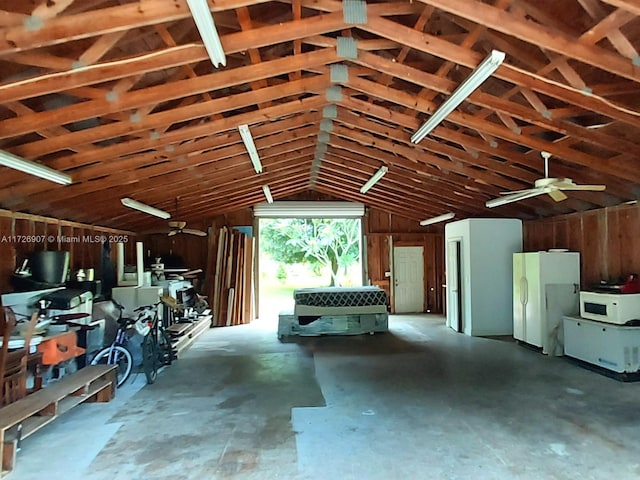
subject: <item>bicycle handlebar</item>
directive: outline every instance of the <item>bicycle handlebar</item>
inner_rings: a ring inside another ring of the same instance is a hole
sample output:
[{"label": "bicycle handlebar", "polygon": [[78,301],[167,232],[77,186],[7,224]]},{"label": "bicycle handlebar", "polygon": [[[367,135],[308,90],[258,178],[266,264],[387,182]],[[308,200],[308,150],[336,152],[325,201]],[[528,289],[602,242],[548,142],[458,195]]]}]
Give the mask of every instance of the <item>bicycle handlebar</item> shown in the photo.
[{"label": "bicycle handlebar", "polygon": [[153,309],[155,310],[162,302],[160,301],[154,304],[141,306],[134,309],[134,312],[140,312],[144,310]]}]

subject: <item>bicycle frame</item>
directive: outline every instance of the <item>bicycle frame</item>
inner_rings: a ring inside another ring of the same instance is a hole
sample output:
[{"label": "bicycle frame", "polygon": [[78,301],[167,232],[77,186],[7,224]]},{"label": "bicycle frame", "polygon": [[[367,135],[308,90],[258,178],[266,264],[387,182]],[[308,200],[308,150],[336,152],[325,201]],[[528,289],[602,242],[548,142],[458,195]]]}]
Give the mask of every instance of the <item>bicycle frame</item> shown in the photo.
[{"label": "bicycle frame", "polygon": [[125,347],[126,347],[126,327],[119,326],[117,330],[116,336],[109,348],[108,363],[111,364],[117,364],[119,352],[115,347],[119,345]]}]

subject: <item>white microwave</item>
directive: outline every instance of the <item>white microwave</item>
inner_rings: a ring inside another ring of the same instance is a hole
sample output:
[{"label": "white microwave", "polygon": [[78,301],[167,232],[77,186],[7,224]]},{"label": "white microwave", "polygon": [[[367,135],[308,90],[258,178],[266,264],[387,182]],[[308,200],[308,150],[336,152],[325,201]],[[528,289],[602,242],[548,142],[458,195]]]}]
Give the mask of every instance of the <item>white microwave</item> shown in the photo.
[{"label": "white microwave", "polygon": [[640,319],[640,294],[624,294],[602,293],[584,291],[580,291],[580,314],[583,318],[622,325],[631,320]]}]

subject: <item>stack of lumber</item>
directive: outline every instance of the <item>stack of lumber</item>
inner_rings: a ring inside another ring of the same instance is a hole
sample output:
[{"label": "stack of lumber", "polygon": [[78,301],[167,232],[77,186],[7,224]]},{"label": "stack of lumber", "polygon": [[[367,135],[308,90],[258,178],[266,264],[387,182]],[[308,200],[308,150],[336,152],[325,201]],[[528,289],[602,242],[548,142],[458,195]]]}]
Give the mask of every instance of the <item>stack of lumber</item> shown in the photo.
[{"label": "stack of lumber", "polygon": [[216,267],[213,285],[213,309],[214,317],[213,326],[230,326],[248,323],[255,317],[253,271],[254,239],[246,234],[223,226],[219,231],[217,246]]}]

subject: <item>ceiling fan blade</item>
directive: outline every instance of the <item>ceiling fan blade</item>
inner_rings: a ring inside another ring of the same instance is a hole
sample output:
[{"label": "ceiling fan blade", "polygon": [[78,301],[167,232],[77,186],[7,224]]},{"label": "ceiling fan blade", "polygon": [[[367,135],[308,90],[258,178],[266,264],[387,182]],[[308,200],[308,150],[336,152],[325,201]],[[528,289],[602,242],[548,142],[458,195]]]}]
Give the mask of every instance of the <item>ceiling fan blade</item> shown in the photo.
[{"label": "ceiling fan blade", "polygon": [[607,187],[604,185],[579,185],[573,184],[569,185],[561,184],[556,186],[559,190],[576,191],[604,191]]},{"label": "ceiling fan blade", "polygon": [[489,208],[493,208],[510,203],[519,201],[537,196],[545,193],[549,193],[550,189],[548,188],[543,188],[539,189],[531,189],[515,193],[487,201],[485,205]]},{"label": "ceiling fan blade", "polygon": [[183,233],[190,234],[198,236],[207,236],[207,233],[197,229],[185,228],[181,230]]},{"label": "ceiling fan blade", "polygon": [[564,200],[568,198],[562,191],[556,189],[552,189],[552,190],[548,192],[548,194],[554,201],[559,202]]},{"label": "ceiling fan blade", "polygon": [[172,236],[176,235],[179,231],[177,230],[172,230],[168,232],[168,236]]},{"label": "ceiling fan blade", "polygon": [[537,188],[531,188],[529,189],[517,190],[500,192],[501,195],[508,195],[525,193],[537,191],[539,189]]}]

